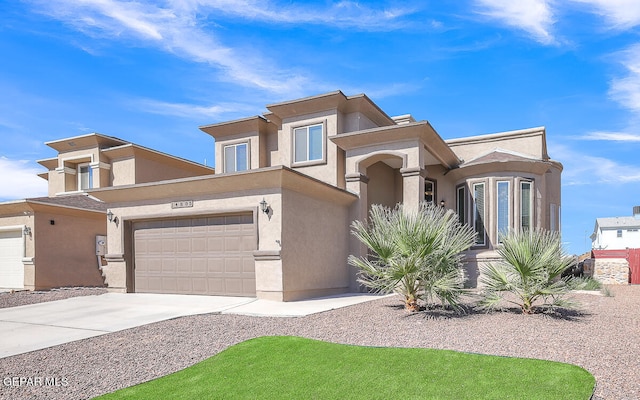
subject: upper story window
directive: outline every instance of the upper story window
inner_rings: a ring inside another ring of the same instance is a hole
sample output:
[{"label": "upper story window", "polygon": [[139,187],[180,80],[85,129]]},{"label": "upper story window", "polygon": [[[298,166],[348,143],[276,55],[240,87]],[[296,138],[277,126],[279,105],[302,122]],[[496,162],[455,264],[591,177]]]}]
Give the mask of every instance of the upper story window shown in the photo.
[{"label": "upper story window", "polygon": [[93,178],[92,169],[89,164],[80,164],[77,168],[78,184],[78,190],[85,190],[93,188]]},{"label": "upper story window", "polygon": [[622,238],[622,231],[623,230],[619,229],[617,231],[617,238]]},{"label": "upper story window", "polygon": [[224,146],[224,172],[228,173],[233,172],[244,171],[248,169],[248,143],[238,143]]},{"label": "upper story window", "polygon": [[303,127],[295,128],[293,132],[294,159],[294,163],[301,163],[317,161],[322,161],[324,158],[324,124],[317,124]]}]

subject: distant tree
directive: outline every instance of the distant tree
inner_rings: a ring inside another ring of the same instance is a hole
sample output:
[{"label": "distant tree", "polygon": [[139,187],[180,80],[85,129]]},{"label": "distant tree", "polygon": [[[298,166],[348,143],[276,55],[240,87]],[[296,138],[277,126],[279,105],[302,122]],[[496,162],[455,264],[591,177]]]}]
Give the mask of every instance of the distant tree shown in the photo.
[{"label": "distant tree", "polygon": [[437,299],[443,304],[459,309],[460,297],[464,292],[464,275],[462,269],[462,253],[474,243],[475,233],[471,227],[460,224],[455,212],[423,202],[417,211],[404,210],[401,204],[392,209],[379,205],[374,205],[371,210],[368,224],[356,220],[352,225],[352,232],[370,251],[367,257],[349,256],[349,263],[359,269],[359,282],[377,292],[386,293],[396,292],[404,296],[405,310],[414,311],[420,310],[419,299],[430,303]]},{"label": "distant tree", "polygon": [[479,303],[480,309],[491,310],[497,308],[504,302],[516,305],[526,314],[531,314],[538,309],[575,308],[577,304],[565,298],[571,289],[567,282],[568,278],[562,280],[561,275],[573,262],[573,257],[567,255],[562,246],[558,233],[541,230],[513,231],[502,237],[502,242],[497,251],[503,260],[496,263],[492,263],[480,269],[481,273],[480,281],[483,286],[482,298]]}]

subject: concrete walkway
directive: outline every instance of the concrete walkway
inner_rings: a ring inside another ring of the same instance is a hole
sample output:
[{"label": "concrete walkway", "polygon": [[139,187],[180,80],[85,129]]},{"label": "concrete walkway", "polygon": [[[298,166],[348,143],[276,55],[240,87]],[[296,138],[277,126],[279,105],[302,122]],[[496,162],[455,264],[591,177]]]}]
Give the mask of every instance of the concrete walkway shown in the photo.
[{"label": "concrete walkway", "polygon": [[128,293],[108,293],[97,296],[87,296],[10,308],[0,309],[0,358],[6,357],[139,326],[183,316],[210,313],[220,313],[259,316],[298,317],[381,298],[375,295],[355,294],[335,296],[296,302],[278,302],[241,297],[148,294]]}]

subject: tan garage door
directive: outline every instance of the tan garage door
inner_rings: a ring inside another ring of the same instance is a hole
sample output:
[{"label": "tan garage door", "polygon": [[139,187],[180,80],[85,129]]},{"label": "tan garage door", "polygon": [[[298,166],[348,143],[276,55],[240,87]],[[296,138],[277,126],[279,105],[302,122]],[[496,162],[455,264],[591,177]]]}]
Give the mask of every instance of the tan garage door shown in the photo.
[{"label": "tan garage door", "polygon": [[145,293],[204,294],[209,295],[255,296],[255,272],[253,252],[256,248],[256,232],[252,214],[242,214],[196,218],[139,222],[134,224],[134,245],[135,291]]}]

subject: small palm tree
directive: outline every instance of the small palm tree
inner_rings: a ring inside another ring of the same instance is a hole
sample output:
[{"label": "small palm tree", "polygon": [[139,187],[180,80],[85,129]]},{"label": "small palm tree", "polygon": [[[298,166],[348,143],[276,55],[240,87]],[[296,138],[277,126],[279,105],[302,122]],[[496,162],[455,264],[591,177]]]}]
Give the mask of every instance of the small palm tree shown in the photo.
[{"label": "small palm tree", "polygon": [[479,304],[481,309],[489,310],[497,308],[502,301],[519,306],[523,313],[532,314],[537,308],[552,309],[557,307],[572,308],[578,305],[565,298],[570,289],[565,280],[561,279],[562,272],[573,263],[573,259],[564,252],[558,232],[540,230],[530,231],[513,231],[502,237],[502,242],[497,251],[502,258],[500,262],[490,264],[482,268],[480,282],[484,285],[482,298]]},{"label": "small palm tree", "polygon": [[349,263],[360,270],[359,282],[368,287],[382,293],[399,293],[404,297],[405,309],[416,312],[419,308],[418,300],[423,299],[430,302],[436,299],[455,308],[459,308],[460,298],[463,292],[464,277],[461,270],[462,262],[462,252],[473,244],[475,235],[472,229],[465,225],[461,225],[453,212],[424,202],[416,212],[405,211],[401,204],[392,209],[377,204],[371,207],[369,225],[361,221],[355,221],[352,225],[352,233],[370,249],[369,257],[349,256]]}]

